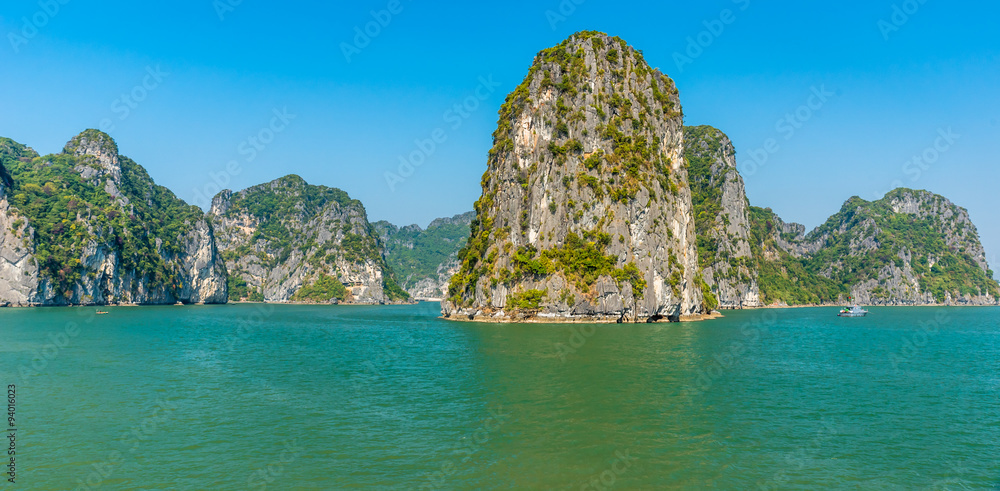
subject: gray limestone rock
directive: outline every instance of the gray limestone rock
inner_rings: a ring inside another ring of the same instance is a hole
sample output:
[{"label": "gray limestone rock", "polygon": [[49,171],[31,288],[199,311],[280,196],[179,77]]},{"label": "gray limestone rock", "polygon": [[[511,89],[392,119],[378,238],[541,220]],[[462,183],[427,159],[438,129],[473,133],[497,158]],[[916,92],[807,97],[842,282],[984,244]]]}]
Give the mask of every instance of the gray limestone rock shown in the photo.
[{"label": "gray limestone rock", "polygon": [[717,300],[719,308],[728,309],[761,306],[758,283],[758,270],[750,245],[749,205],[743,180],[736,167],[735,151],[729,138],[719,130],[708,126],[685,127],[685,154],[688,165],[695,209],[700,262],[703,280]]},{"label": "gray limestone rock", "polygon": [[[87,130],[71,140],[65,147],[62,157],[70,162],[69,173],[78,173],[95,192],[108,194],[111,206],[102,208],[73,197],[77,211],[75,220],[63,225],[81,229],[84,236],[77,252],[78,265],[62,265],[62,270],[80,277],[71,284],[55,282],[51,271],[40,268],[35,255],[40,247],[53,245],[39,241],[31,219],[11,203],[5,188],[19,183],[19,169],[25,173],[32,166],[51,166],[55,156],[41,158],[30,149],[5,139],[0,139],[0,157],[16,167],[2,170],[6,182],[0,185],[0,305],[67,305],[225,303],[227,295],[226,271],[216,248],[212,228],[199,211],[187,214],[193,218],[178,224],[178,235],[147,236],[145,226],[136,222],[134,200],[142,200],[148,219],[166,221],[178,218],[168,216],[167,206],[186,206],[168,191],[156,186],[141,167],[118,153],[118,146],[110,136],[95,130]],[[125,257],[124,241],[142,242],[153,254],[140,259]],[[110,224],[109,216],[131,216],[131,229],[121,230]],[[140,263],[159,268],[156,272],[136,270]],[[176,248],[166,246],[164,239],[180,245]],[[123,185],[127,173],[129,181]]]},{"label": "gray limestone rock", "polygon": [[226,190],[215,196],[209,215],[215,227],[218,244],[230,275],[246,284],[247,296],[233,300],[331,302],[335,297],[320,291],[308,298],[295,297],[299,291],[327,278],[342,283],[348,292],[337,303],[380,304],[403,301],[405,294],[399,290],[385,261],[383,247],[369,222],[363,205],[339,189],[308,185],[301,177],[291,175],[238,192]]},{"label": "gray limestone rock", "polygon": [[[548,320],[572,320],[581,316],[617,320],[625,311],[629,320],[698,314],[703,311],[702,293],[696,282],[698,269],[691,196],[683,153],[682,112],[674,81],[645,63],[641,53],[617,38],[594,32],[580,32],[556,47],[540,52],[523,83],[506,98],[483,180],[483,195],[476,204],[477,216],[468,246],[459,255],[462,265],[442,306],[443,315],[476,316],[514,320],[536,312],[558,312]],[[559,309],[571,297],[577,299],[572,310]]]}]

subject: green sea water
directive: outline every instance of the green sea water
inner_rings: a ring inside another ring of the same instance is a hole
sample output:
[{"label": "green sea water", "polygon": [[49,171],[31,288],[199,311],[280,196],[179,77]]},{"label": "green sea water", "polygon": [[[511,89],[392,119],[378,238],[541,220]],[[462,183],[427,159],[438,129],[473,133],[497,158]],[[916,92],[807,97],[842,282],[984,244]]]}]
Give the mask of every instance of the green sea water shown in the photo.
[{"label": "green sea water", "polygon": [[727,312],[725,319],[697,323],[638,325],[488,325],[439,321],[437,304],[386,307],[250,305],[112,308],[109,315],[95,316],[93,309],[0,309],[0,384],[16,386],[16,489],[837,489],[994,489],[1000,482],[1000,308],[874,308],[868,318],[842,319],[830,308]]}]

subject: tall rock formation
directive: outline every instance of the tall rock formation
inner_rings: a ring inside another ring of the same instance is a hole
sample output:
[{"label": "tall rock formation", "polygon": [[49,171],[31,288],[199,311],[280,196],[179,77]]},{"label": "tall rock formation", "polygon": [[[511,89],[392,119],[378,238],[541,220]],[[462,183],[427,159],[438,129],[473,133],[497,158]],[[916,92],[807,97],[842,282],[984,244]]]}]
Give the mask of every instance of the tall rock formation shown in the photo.
[{"label": "tall rock formation", "polygon": [[689,169],[697,233],[698,255],[704,281],[708,289],[704,292],[708,306],[728,309],[760,306],[757,265],[750,244],[749,205],[743,180],[736,168],[735,150],[729,138],[719,130],[709,126],[685,127],[685,156]]},{"label": "tall rock formation", "polygon": [[3,168],[0,192],[0,305],[70,305],[206,303],[226,302],[226,274],[214,242],[213,230],[199,209],[182,202],[167,189],[156,185],[142,167],[118,153],[118,147],[108,134],[89,129],[71,140],[61,154],[40,157],[32,150],[8,139],[0,140],[0,164]]},{"label": "tall rock formation", "polygon": [[364,206],[340,189],[309,185],[300,176],[290,175],[235,193],[226,189],[215,197],[209,214],[217,231],[217,239],[230,274],[230,299],[275,302],[290,302],[383,304],[407,300],[408,294],[399,287],[385,259],[382,245],[368,220]]},{"label": "tall rock formation", "polygon": [[398,227],[385,221],[375,222],[373,226],[385,247],[386,259],[399,278],[402,286],[415,299],[440,300],[445,297],[450,279],[458,270],[459,264],[457,259],[458,251],[466,244],[469,234],[469,226],[476,213],[468,212],[453,217],[436,219],[429,224],[426,230],[416,225]]},{"label": "tall rock formation", "polygon": [[34,231],[23,216],[15,209],[11,207],[9,192],[14,189],[14,181],[6,166],[16,163],[29,162],[39,156],[32,149],[5,138],[0,138],[0,306],[22,306],[36,303],[38,283],[38,268],[32,254],[34,248],[32,242]]},{"label": "tall rock formation", "polygon": [[482,185],[484,194],[476,203],[469,244],[460,253],[461,269],[451,280],[448,299],[441,304],[444,317],[508,320],[536,317],[549,320],[604,319],[653,320],[664,318],[677,319],[703,311],[702,288],[697,284],[698,266],[691,196],[683,153],[682,111],[674,81],[645,63],[641,53],[617,38],[594,32],[582,32],[537,55],[524,81],[508,96],[499,113],[499,120]]}]

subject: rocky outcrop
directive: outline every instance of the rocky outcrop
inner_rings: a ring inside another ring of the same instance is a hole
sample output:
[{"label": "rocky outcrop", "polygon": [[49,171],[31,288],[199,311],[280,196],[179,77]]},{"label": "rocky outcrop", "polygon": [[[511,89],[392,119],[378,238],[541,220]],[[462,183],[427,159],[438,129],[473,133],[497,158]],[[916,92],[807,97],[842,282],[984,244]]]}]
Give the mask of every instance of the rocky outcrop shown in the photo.
[{"label": "rocky outcrop", "polygon": [[850,295],[859,302],[871,305],[996,305],[1000,296],[1000,289],[990,270],[976,229],[965,210],[945,198],[926,191],[896,189],[877,202],[869,203],[856,198],[849,201],[833,223],[823,225],[834,247],[841,246],[846,250],[846,258],[831,265],[831,277],[843,276],[843,270],[855,262],[866,263],[861,257],[875,257],[881,259],[870,267],[861,269],[866,275],[850,283]]},{"label": "rocky outcrop", "polygon": [[787,226],[775,216],[764,213],[769,234],[765,240],[761,260],[770,266],[767,274],[761,274],[762,292],[768,301],[782,301],[790,303],[843,303],[849,300],[866,305],[997,305],[1000,289],[989,267],[976,229],[969,218],[968,212],[945,198],[926,191],[898,189],[871,203],[855,196],[848,200],[839,212],[809,234],[804,234],[801,226]]},{"label": "rocky outcrop", "polygon": [[22,306],[32,304],[38,285],[38,274],[37,265],[33,260],[31,239],[35,233],[23,216],[10,207],[8,192],[13,186],[13,180],[4,164],[5,160],[22,159],[30,160],[38,156],[34,151],[8,139],[0,138],[0,306]]},{"label": "rocky outcrop", "polygon": [[179,265],[180,286],[177,295],[188,303],[224,303],[228,302],[227,279],[221,255],[216,244],[213,229],[206,219],[195,222],[189,231],[181,237],[182,251],[173,258]]},{"label": "rocky outcrop", "polygon": [[460,265],[457,259],[458,251],[465,245],[469,235],[469,226],[475,215],[473,211],[447,218],[439,218],[432,221],[426,230],[416,225],[398,227],[385,221],[375,222],[373,226],[385,247],[386,259],[400,279],[401,284],[416,300],[440,300],[445,297],[450,279],[458,270]]},{"label": "rocky outcrop", "polygon": [[674,81],[645,63],[641,53],[617,38],[594,32],[580,32],[555,47],[539,53],[524,81],[509,95],[503,105],[485,173],[468,244],[458,255],[462,265],[449,286],[449,298],[442,303],[443,316],[491,320],[538,318],[546,320],[642,320],[675,319],[703,312],[702,290],[696,283],[698,268],[691,195],[683,154],[682,113]]},{"label": "rocky outcrop", "polygon": [[110,136],[95,130],[87,130],[70,141],[61,154],[41,157],[8,140],[0,145],[0,155],[9,180],[0,194],[0,304],[17,306],[38,305],[71,305],[221,303],[226,302],[226,272],[215,246],[212,228],[198,208],[188,206],[163,187],[157,186],[139,165],[118,153],[118,147]]},{"label": "rocky outcrop", "polygon": [[984,249],[981,244],[977,229],[972,222],[966,209],[958,206],[945,198],[926,191],[920,191],[900,189],[888,194],[884,199],[895,214],[907,214],[913,221],[930,221],[934,223],[934,227],[941,235],[948,250],[961,252],[973,260],[979,268],[985,272],[990,270]]},{"label": "rocky outcrop", "polygon": [[20,215],[11,209],[4,193],[4,186],[0,183],[0,306],[24,306],[36,303],[36,294],[38,287],[38,269],[31,253],[33,249],[30,238],[34,232]]},{"label": "rocky outcrop", "polygon": [[86,180],[99,179],[107,176],[107,184],[119,184],[122,177],[118,145],[108,134],[94,130],[87,130],[69,142],[64,149],[64,153],[80,158],[75,170]]},{"label": "rocky outcrop", "polygon": [[735,150],[729,138],[719,130],[708,126],[685,127],[685,158],[688,165],[695,213],[699,261],[706,288],[704,293],[709,306],[727,309],[761,306],[757,281],[758,273],[750,242],[749,205],[743,180],[736,168]]},{"label": "rocky outcrop", "polygon": [[453,255],[437,267],[433,276],[421,279],[407,290],[416,300],[438,301],[442,300],[446,297],[450,280],[459,270],[461,266],[457,258],[457,250]]},{"label": "rocky outcrop", "polygon": [[310,185],[298,176],[291,175],[240,192],[224,191],[215,197],[209,214],[215,227],[217,240],[230,274],[231,299],[276,302],[297,302],[381,304],[407,300],[408,295],[397,284],[385,260],[382,245],[368,221],[364,206],[339,189]]}]

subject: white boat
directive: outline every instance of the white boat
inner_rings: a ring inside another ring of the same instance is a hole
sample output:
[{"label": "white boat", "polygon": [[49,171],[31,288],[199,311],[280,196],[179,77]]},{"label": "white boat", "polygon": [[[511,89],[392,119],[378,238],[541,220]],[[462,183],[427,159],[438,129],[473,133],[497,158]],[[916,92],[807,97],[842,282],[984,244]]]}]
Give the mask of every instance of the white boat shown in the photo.
[{"label": "white boat", "polygon": [[868,311],[863,309],[859,306],[855,305],[855,306],[849,308],[845,308],[841,310],[838,314],[838,316],[843,317],[865,317],[868,313]]}]

